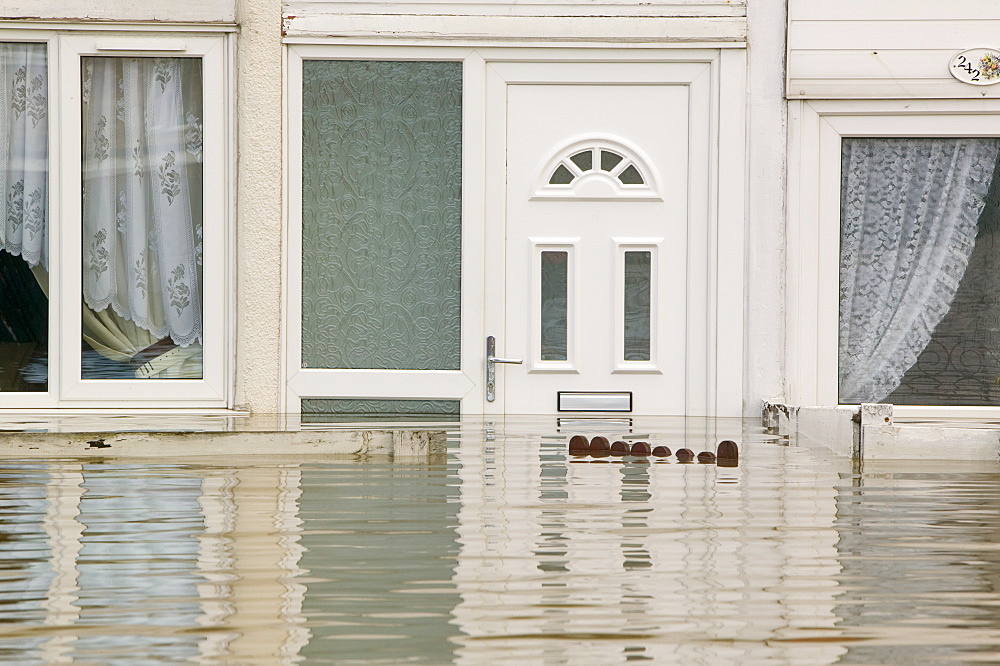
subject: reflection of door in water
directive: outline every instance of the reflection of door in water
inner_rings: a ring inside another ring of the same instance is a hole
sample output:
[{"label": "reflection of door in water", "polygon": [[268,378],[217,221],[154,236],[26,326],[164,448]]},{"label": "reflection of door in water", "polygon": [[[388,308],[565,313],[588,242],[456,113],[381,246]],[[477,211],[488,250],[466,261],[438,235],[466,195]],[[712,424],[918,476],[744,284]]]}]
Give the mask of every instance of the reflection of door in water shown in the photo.
[{"label": "reflection of door in water", "polygon": [[524,364],[498,368],[506,413],[549,413],[556,412],[558,392],[631,392],[631,411],[646,414],[682,414],[685,410],[688,243],[689,85],[629,85],[546,84],[509,86],[507,111],[506,272],[506,325],[498,355],[524,358]]}]

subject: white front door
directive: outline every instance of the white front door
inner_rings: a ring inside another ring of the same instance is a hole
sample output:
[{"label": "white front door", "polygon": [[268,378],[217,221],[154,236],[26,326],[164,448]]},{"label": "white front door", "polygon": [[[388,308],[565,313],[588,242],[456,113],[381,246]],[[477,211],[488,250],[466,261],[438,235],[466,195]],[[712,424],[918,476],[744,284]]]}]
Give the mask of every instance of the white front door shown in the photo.
[{"label": "white front door", "polygon": [[687,64],[587,64],[552,65],[532,77],[539,80],[519,82],[516,67],[505,76],[505,150],[506,161],[503,324],[495,327],[496,357],[524,360],[522,364],[497,364],[493,404],[510,414],[615,411],[649,414],[685,414],[690,393],[704,392],[706,367],[699,367],[698,338],[688,315],[700,307],[691,299],[699,276],[707,272],[707,188],[709,101],[707,67]]}]

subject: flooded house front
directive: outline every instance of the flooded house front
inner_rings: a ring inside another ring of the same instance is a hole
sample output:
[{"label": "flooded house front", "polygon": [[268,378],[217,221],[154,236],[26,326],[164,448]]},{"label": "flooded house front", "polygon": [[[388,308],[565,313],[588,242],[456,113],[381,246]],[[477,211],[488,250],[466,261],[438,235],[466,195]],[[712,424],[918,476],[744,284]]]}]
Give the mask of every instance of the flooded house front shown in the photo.
[{"label": "flooded house front", "polygon": [[3,227],[0,237],[0,409],[9,410],[155,409],[175,413],[410,416],[607,414],[754,417],[765,403],[856,411],[860,403],[893,403],[898,415],[989,418],[1000,399],[992,291],[996,197],[993,175],[998,150],[996,53],[988,47],[996,18],[986,2],[964,3],[961,10],[888,3],[734,2],[354,3],[211,0],[95,9],[82,2],[6,3],[2,28]]},{"label": "flooded house front", "polygon": [[[961,3],[665,0],[461,1],[177,0],[172,3],[0,0],[0,450],[0,659],[24,664],[67,661],[448,663],[785,661],[804,664],[998,658],[996,500],[1000,392],[994,276],[1000,195],[1000,42],[1000,15],[988,0]],[[566,440],[582,432],[605,443],[598,456],[573,453]],[[739,441],[739,456],[722,463],[710,455],[721,438]]]}]

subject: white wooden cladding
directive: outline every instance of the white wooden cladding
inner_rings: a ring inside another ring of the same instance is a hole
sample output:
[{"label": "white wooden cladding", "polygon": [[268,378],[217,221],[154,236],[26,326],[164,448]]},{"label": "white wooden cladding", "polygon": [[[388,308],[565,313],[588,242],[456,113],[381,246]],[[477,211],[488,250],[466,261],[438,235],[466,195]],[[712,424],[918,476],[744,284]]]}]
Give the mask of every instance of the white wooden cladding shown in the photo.
[{"label": "white wooden cladding", "polygon": [[151,2],[143,0],[2,0],[2,18],[26,18],[56,20],[67,20],[154,21],[192,23],[234,23],[236,18],[235,0],[168,0],[164,2]]},{"label": "white wooden cladding", "polygon": [[962,83],[951,76],[948,63],[957,52],[976,47],[1000,47],[1000,13],[996,0],[964,0],[960,2],[944,2],[938,0],[841,0],[788,0],[788,24],[787,95],[791,98],[1000,98],[1000,86],[983,87]]},{"label": "white wooden cladding", "polygon": [[284,15],[297,17],[320,14],[418,14],[532,16],[598,16],[725,17],[746,15],[746,0],[723,1],[715,0],[595,0],[591,1],[571,0],[536,0],[529,2],[514,2],[508,0],[398,0],[390,2],[383,0],[287,0],[284,4]]},{"label": "white wooden cladding", "polygon": [[540,0],[524,3],[494,0],[420,0],[384,1],[288,0],[284,5],[284,33],[291,39],[341,38],[442,39],[470,41],[613,41],[620,43],[715,42],[744,42],[746,38],[746,1],[720,2],[716,0],[597,0],[590,2],[575,0]]}]

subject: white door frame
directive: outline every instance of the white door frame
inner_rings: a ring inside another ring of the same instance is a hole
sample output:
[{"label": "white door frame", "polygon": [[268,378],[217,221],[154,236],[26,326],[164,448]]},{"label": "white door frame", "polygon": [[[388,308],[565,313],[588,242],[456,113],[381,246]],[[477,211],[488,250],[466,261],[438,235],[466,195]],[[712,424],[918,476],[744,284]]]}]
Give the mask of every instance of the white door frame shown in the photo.
[{"label": "white door frame", "polygon": [[[284,259],[286,271],[283,323],[283,404],[289,413],[299,413],[303,398],[440,399],[460,400],[463,414],[498,413],[498,405],[485,402],[485,339],[488,331],[502,331],[503,313],[504,156],[505,128],[487,125],[487,110],[502,101],[507,80],[498,70],[518,70],[530,77],[531,63],[562,62],[658,62],[707,63],[712,69],[712,100],[708,195],[703,204],[707,212],[707,256],[702,260],[707,270],[691,282],[704,297],[689,304],[689,354],[698,359],[704,376],[686,378],[692,388],[688,401],[689,415],[741,416],[743,395],[744,249],[746,154],[746,54],[742,44],[727,44],[727,48],[600,48],[424,46],[386,46],[297,44],[288,46],[285,102],[287,161],[285,199],[287,218]],[[302,61],[308,59],[446,60],[463,62],[463,185],[462,338],[460,371],[302,369],[301,364],[301,203]]]}]

